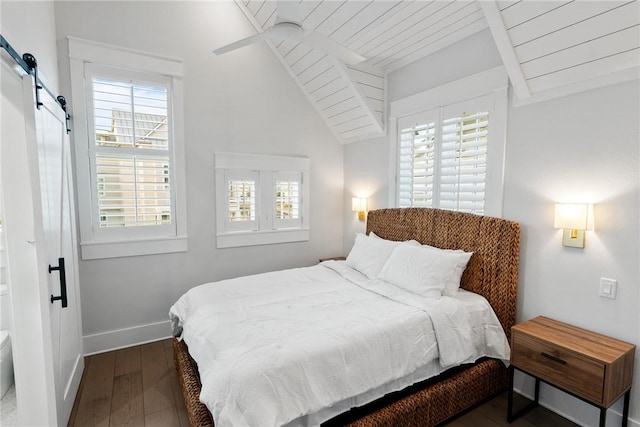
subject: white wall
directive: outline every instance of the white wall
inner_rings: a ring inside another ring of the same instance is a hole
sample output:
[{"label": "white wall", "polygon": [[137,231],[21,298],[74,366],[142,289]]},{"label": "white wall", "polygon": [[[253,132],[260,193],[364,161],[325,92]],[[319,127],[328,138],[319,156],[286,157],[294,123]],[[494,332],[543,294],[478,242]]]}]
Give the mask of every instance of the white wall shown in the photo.
[{"label": "white wall", "polygon": [[416,93],[441,85],[447,82],[454,81],[476,73],[496,67],[502,63],[497,49],[491,35],[490,31],[486,29],[462,40],[454,45],[436,52],[429,56],[415,62],[392,73],[388,77],[388,96],[389,103]]},{"label": "white wall", "polygon": [[30,53],[35,57],[38,64],[39,77],[54,94],[58,95],[58,56],[55,38],[54,3],[50,1],[11,1],[1,0],[0,5],[0,31],[5,38],[19,54]]},{"label": "white wall", "polygon": [[[639,235],[640,157],[639,148],[640,134],[639,81],[599,89],[529,106],[511,109],[509,118],[504,216],[523,223],[521,277],[518,310],[520,320],[543,315],[640,345],[640,276],[638,268],[640,257]],[[595,231],[587,233],[584,250],[562,247],[562,230],[553,229],[553,204],[558,201],[586,201],[595,203]],[[579,405],[564,395],[543,389],[542,397],[550,405],[561,409],[581,422],[597,420],[597,411],[588,405]],[[640,352],[636,351],[635,383],[631,397],[631,418],[640,424]],[[598,297],[599,277],[618,279],[617,300]],[[621,413],[621,403],[613,407]]]},{"label": "white wall", "polygon": [[358,220],[358,213],[351,211],[351,198],[356,197],[367,197],[367,206],[368,210],[388,207],[388,164],[389,146],[387,138],[378,138],[374,140],[349,144],[344,146],[344,204],[345,208],[344,217],[344,255],[346,256],[354,243],[356,233],[364,233],[366,229],[366,222]]},{"label": "white wall", "polygon": [[[85,351],[89,353],[170,334],[166,324],[169,308],[182,293],[198,284],[230,277],[317,263],[318,258],[342,254],[342,222],[343,204],[343,160],[342,147],[266,45],[259,44],[218,57],[211,52],[215,48],[255,32],[234,2],[72,2],[55,2],[58,44],[68,35],[178,58],[184,60],[185,124],[189,250],[184,253],[88,261],[80,262],[80,273]],[[213,157],[215,151],[300,155],[309,156],[311,163],[311,240],[307,242],[217,250],[215,246],[215,206]],[[62,87],[68,88],[68,59],[60,57]],[[74,143],[85,143],[80,135],[74,135]]]},{"label": "white wall", "polygon": [[[640,86],[638,80],[509,110],[507,137],[503,217],[522,224],[517,318],[520,322],[541,314],[640,345],[640,208],[639,204],[640,192]],[[499,65],[499,58],[487,32],[483,32],[389,75],[389,99],[394,100]],[[389,181],[388,143],[377,139],[344,146],[345,190],[371,187],[375,208],[388,207]],[[561,230],[553,230],[553,204],[558,201],[584,201],[596,203],[596,230],[587,233],[585,250],[566,248],[561,245]],[[597,425],[598,414],[596,409],[556,390],[542,386],[541,402],[584,425]],[[640,351],[636,351],[635,380],[631,396],[631,425],[640,426]],[[599,277],[615,278],[619,282],[617,300],[611,300],[598,297]],[[349,222],[355,216],[345,204],[345,254],[350,250],[357,227]],[[519,375],[515,385],[526,393],[533,393],[532,382]],[[609,411],[608,425],[619,425],[619,418]],[[613,408],[619,414],[623,408],[619,401]]]}]

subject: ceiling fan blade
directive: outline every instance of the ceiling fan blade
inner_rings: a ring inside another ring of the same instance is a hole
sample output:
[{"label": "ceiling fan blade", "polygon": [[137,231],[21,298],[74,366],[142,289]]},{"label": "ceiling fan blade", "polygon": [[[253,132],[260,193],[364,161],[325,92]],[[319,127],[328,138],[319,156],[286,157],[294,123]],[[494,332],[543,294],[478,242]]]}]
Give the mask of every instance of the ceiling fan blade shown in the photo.
[{"label": "ceiling fan blade", "polygon": [[276,24],[283,22],[288,22],[300,24],[301,22],[300,5],[297,0],[277,0],[276,13]]},{"label": "ceiling fan blade", "polygon": [[264,31],[266,32],[259,33],[237,41],[214,50],[213,53],[220,55],[261,41],[268,37],[269,31]]},{"label": "ceiling fan blade", "polygon": [[365,61],[367,59],[359,54],[349,49],[329,38],[315,31],[305,31],[301,43],[326,53],[347,64],[352,65]]}]

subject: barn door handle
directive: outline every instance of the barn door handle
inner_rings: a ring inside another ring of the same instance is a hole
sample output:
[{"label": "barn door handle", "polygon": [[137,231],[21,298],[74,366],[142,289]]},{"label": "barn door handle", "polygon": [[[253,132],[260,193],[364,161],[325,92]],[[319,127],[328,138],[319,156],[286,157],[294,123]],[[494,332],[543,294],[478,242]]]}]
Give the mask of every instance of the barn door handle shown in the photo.
[{"label": "barn door handle", "polygon": [[67,296],[65,267],[64,258],[58,258],[58,266],[53,267],[49,264],[48,270],[50,274],[54,271],[59,271],[60,277],[60,288],[61,296],[55,296],[52,294],[50,299],[52,304],[57,300],[61,300],[62,307],[64,308],[68,306]]}]

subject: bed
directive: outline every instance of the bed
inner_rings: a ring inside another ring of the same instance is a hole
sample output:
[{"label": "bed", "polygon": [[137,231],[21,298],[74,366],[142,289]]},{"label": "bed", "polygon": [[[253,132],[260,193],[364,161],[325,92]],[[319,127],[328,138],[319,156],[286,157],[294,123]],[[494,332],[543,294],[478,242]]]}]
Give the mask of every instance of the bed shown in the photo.
[{"label": "bed", "polygon": [[[501,219],[434,209],[405,208],[375,210],[368,213],[367,224],[367,234],[375,233],[380,238],[393,241],[417,240],[420,244],[446,249],[460,249],[467,252],[473,252],[460,281],[460,288],[483,296],[490,304],[503,331],[509,331],[515,320],[520,228],[517,223]],[[369,403],[343,412],[322,424],[329,426],[343,425],[358,426],[429,426],[436,425],[464,411],[506,389],[507,383],[507,370],[503,361],[491,358],[483,358],[474,363],[467,363],[447,370],[434,377],[420,381],[401,390],[392,392]],[[190,421],[193,426],[213,426],[213,419],[207,407],[199,401],[202,386],[197,365],[184,341],[174,340],[174,356]]]}]

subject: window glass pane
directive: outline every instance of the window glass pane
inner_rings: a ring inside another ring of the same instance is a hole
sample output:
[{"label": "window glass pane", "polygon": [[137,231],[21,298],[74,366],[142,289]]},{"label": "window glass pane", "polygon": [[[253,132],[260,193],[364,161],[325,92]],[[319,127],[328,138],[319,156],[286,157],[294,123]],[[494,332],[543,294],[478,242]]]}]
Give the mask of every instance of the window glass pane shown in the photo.
[{"label": "window glass pane", "polygon": [[119,227],[172,224],[171,206],[169,158],[165,156],[144,156],[128,154],[97,154],[96,158],[99,222],[100,228],[111,227]]},{"label": "window glass pane", "polygon": [[228,216],[229,221],[235,222],[250,221],[256,221],[256,182],[252,180],[232,180],[234,179],[228,181]]},{"label": "window glass pane", "polygon": [[95,141],[97,146],[167,150],[169,143],[168,102],[167,87],[155,87],[128,82],[108,80],[94,77],[92,80],[95,133]]},{"label": "window glass pane", "polygon": [[485,184],[487,159],[486,154],[489,117],[487,112],[478,112],[443,120],[440,169],[439,204],[440,208],[480,214],[484,213]]},{"label": "window glass pane", "polygon": [[433,188],[435,165],[435,137],[436,123],[425,123],[402,129],[400,133],[399,174],[398,180],[399,202],[399,207],[428,207],[433,206]]},{"label": "window glass pane", "polygon": [[275,214],[276,219],[300,219],[299,205],[300,185],[299,181],[277,180],[276,183],[276,191]]}]

